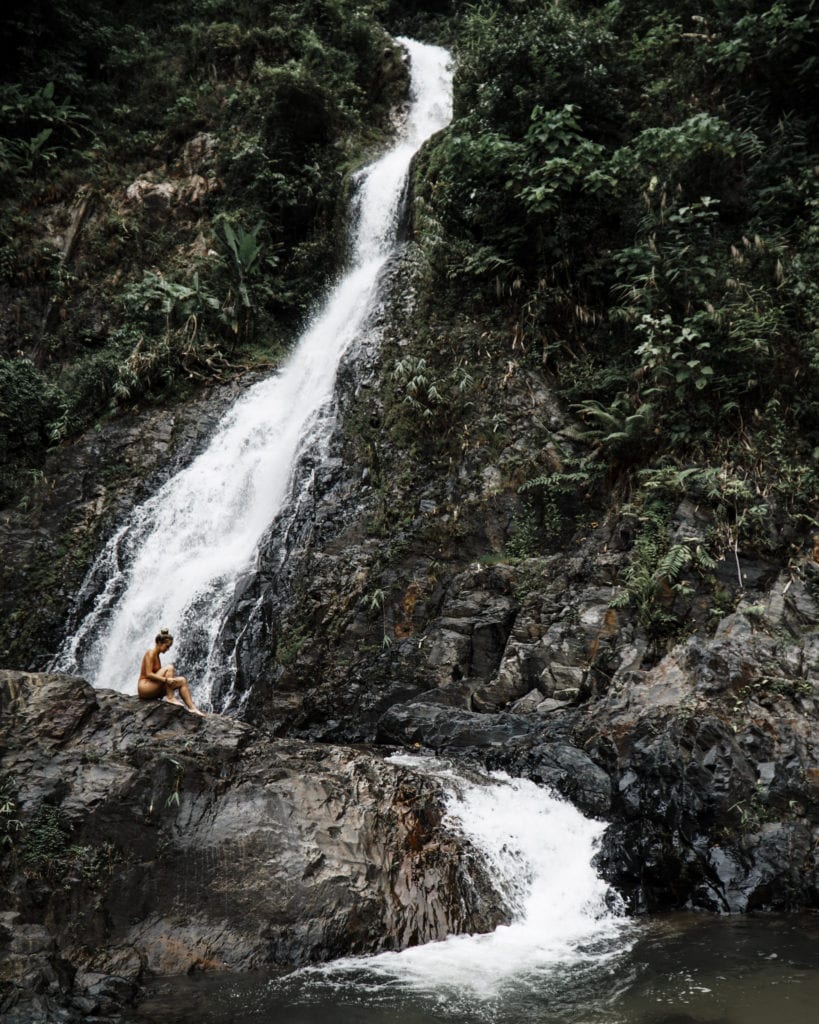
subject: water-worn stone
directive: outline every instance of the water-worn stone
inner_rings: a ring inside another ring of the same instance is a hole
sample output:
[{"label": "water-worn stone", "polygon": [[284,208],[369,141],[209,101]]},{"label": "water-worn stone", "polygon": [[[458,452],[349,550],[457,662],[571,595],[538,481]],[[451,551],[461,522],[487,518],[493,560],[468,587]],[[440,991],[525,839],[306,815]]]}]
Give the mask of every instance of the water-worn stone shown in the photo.
[{"label": "water-worn stone", "polygon": [[[103,1007],[127,1001],[142,973],[176,974],[196,969],[242,969],[265,964],[295,964],[347,954],[399,948],[459,931],[489,930],[504,916],[489,878],[473,854],[444,829],[442,797],[436,783],[364,751],[268,739],[242,723],[218,717],[198,718],[163,702],[146,702],[91,687],[79,678],[0,671],[0,776],[8,781],[15,819],[21,822],[0,862],[10,909],[0,928],[0,1005],[10,1012],[32,988],[19,960],[24,952],[60,992]],[[61,971],[64,960],[80,971]]]},{"label": "water-worn stone", "polygon": [[552,742],[540,743],[518,744],[511,756],[507,755],[502,758],[502,765],[506,770],[530,779],[551,789],[580,808],[584,813],[597,817],[607,815],[611,808],[612,792],[611,780],[608,774],[585,753],[569,743]]},{"label": "water-worn stone", "polygon": [[504,745],[531,735],[537,725],[530,718],[511,714],[488,714],[443,707],[438,705],[414,702],[391,707],[380,720],[378,737],[380,741],[412,745],[419,744],[439,752],[478,750]]}]

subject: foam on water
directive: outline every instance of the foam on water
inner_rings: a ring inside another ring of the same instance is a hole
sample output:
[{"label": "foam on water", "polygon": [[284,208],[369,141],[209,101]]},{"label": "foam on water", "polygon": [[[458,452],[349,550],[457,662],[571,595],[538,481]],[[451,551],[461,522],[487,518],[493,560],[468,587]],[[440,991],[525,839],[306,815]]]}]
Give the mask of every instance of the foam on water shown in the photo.
[{"label": "foam on water", "polygon": [[452,936],[443,941],[363,958],[347,958],[310,971],[317,983],[343,984],[346,978],[354,979],[357,988],[396,984],[444,1000],[491,1000],[500,996],[509,984],[537,987],[554,972],[585,966],[596,967],[627,949],[629,925],[618,908],[618,901],[591,865],[605,824],[585,817],[576,808],[529,781],[497,773],[481,779],[467,780],[434,758],[400,757],[391,759],[439,777],[447,789],[447,827],[467,839],[482,856],[512,919],[489,934]]}]

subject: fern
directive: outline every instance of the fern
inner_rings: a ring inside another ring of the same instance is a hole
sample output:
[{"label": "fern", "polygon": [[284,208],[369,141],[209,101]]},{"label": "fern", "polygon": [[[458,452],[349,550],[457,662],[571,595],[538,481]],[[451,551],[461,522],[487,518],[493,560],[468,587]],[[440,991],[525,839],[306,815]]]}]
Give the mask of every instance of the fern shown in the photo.
[{"label": "fern", "polygon": [[665,579],[670,583],[674,583],[685,568],[691,564],[693,557],[691,549],[687,543],[674,544],[659,561],[654,576],[659,580]]},{"label": "fern", "polygon": [[594,445],[597,453],[628,463],[637,459],[647,446],[654,443],[655,408],[652,403],[642,402],[634,410],[631,398],[621,394],[607,408],[595,400],[588,400],[578,404],[575,408],[589,425],[577,433],[578,439]]},{"label": "fern", "polygon": [[675,596],[683,596],[692,593],[692,587],[681,578],[685,571],[694,565],[700,571],[714,568],[716,562],[698,538],[688,538],[669,546],[668,532],[664,516],[656,511],[652,510],[642,515],[644,527],[635,543],[629,564],[622,575],[623,589],[609,601],[612,608],[634,607],[639,623],[651,635],[655,636],[679,626],[679,621],[671,611]]}]

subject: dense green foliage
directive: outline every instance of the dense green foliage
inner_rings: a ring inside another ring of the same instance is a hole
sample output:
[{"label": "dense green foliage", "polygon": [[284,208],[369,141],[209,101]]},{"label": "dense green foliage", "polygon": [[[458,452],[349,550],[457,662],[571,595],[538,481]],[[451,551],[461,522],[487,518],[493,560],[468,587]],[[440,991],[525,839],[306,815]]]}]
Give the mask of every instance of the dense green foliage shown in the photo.
[{"label": "dense green foliage", "polygon": [[[343,191],[347,172],[383,141],[389,113],[405,88],[403,67],[378,19],[387,5],[382,1],[318,0],[108,4],[100,0],[22,4],[6,4],[0,22],[8,54],[0,83],[0,289],[4,339],[2,386],[10,433],[3,453],[36,462],[45,442],[61,440],[111,408],[161,395],[168,385],[220,374],[232,361],[275,360],[343,255]],[[43,392],[25,422],[19,416],[33,374],[43,374]]]},{"label": "dense green foliage", "polygon": [[[484,339],[523,371],[544,373],[584,423],[581,450],[565,450],[556,469],[547,458],[528,486],[544,495],[540,507],[552,515],[562,472],[571,474],[571,490],[576,490],[578,473],[600,500],[630,500],[649,531],[686,495],[713,515],[711,554],[720,555],[740,542],[765,551],[803,542],[816,514],[819,473],[817,381],[819,373],[819,154],[815,98],[819,75],[819,12],[809,0],[679,5],[516,1],[481,3],[467,11],[459,40],[455,120],[425,159],[417,222],[429,265],[429,290],[495,325]],[[657,550],[650,578],[668,552]],[[443,376],[444,368],[431,365],[426,375]]]},{"label": "dense green foliage", "polygon": [[[535,555],[566,540],[612,503],[639,525],[624,593],[643,619],[666,625],[656,605],[724,555],[745,549],[787,557],[818,524],[819,220],[816,90],[818,13],[812,0],[664,4],[563,0],[395,3],[384,0],[193,1],[189,4],[62,2],[6,6],[0,22],[14,52],[0,89],[0,307],[6,341],[0,365],[4,461],[34,467],[45,449],[112,409],[171,394],[167,385],[218,375],[240,362],[274,360],[343,256],[342,201],[347,173],[384,139],[390,107],[403,95],[405,75],[381,25],[445,40],[457,53],[455,121],[425,149],[415,171],[415,249],[421,274],[412,347],[384,369],[384,422],[360,427],[378,478],[382,429],[409,456],[395,474],[384,473],[383,531],[394,527],[396,486],[413,490],[413,455],[431,471],[476,450],[498,459],[521,496],[508,554]],[[551,388],[580,423],[561,443],[533,423],[530,449],[543,442],[540,462],[510,454],[523,418],[502,405],[506,387],[517,375]],[[669,539],[668,517],[685,497],[706,516],[708,537]]]}]

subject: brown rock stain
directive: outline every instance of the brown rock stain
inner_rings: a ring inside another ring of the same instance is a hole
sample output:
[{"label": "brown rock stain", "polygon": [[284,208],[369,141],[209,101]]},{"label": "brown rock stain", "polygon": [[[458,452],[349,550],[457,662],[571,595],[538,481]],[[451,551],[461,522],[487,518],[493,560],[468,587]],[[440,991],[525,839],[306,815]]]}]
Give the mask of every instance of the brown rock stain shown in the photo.
[{"label": "brown rock stain", "polygon": [[415,628],[412,620],[415,606],[424,593],[424,589],[420,583],[413,581],[408,587],[401,601],[401,608],[402,618],[394,625],[394,633],[397,639],[404,639],[414,634]]},{"label": "brown rock stain", "polygon": [[599,650],[601,639],[610,637],[616,634],[619,630],[619,618],[616,609],[610,608],[605,611],[602,623],[597,633],[589,645],[587,655],[589,664],[593,664],[597,657]]}]

